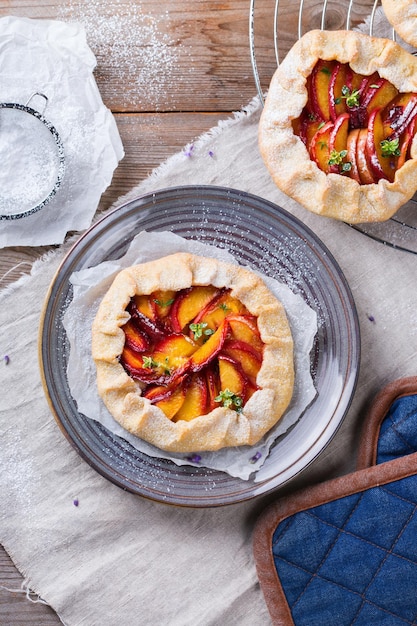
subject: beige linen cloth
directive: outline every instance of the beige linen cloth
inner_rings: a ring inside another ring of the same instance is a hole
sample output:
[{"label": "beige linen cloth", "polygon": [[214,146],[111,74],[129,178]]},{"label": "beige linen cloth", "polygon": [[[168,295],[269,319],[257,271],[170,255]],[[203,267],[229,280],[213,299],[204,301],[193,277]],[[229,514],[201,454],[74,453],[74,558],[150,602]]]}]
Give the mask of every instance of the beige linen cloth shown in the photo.
[{"label": "beige linen cloth", "polygon": [[357,307],[362,335],[362,364],[357,390],[345,421],[335,438],[313,465],[280,492],[248,502],[215,509],[186,509],[160,504],[126,493],[101,477],[82,460],[63,436],[50,413],[41,385],[37,357],[37,337],[39,318],[46,290],[63,255],[64,248],[36,263],[30,277],[25,277],[0,294],[0,356],[8,354],[10,362],[0,361],[1,484],[1,541],[27,580],[27,584],[54,608],[66,625],[117,626],[121,624],[169,626],[269,625],[270,621],[256,577],[251,538],[254,521],[269,500],[297,487],[348,472],[354,468],[355,447],[365,409],[378,389],[395,378],[417,374],[417,255],[401,252],[374,241],[345,224],[314,216],[283,195],[271,181],[257,150],[257,130],[260,108],[256,100],[246,110],[223,123],[166,162],[129,194],[128,198],[162,188],[187,184],[208,184],[228,186],[257,194],[273,201],[304,221],[324,242],[339,263],[351,287]]}]

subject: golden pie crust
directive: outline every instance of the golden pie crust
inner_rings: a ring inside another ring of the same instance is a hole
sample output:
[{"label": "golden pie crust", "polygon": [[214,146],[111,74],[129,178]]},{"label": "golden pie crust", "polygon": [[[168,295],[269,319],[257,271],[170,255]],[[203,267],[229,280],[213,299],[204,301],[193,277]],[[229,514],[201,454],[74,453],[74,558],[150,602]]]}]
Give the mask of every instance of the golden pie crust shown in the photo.
[{"label": "golden pie crust", "polygon": [[414,0],[381,0],[382,5],[385,15],[390,23],[405,42],[414,47],[417,47],[417,2]]},{"label": "golden pie crust", "polygon": [[259,146],[262,157],[276,185],[286,194],[314,213],[352,223],[376,222],[385,221],[413,196],[417,188],[417,143],[414,138],[411,149],[411,157],[397,170],[393,183],[382,179],[376,184],[361,185],[351,178],[337,174],[326,174],[312,161],[302,140],[293,132],[292,121],[299,117],[308,99],[306,82],[318,60],[336,60],[342,63],[348,63],[355,72],[368,76],[375,72],[392,83],[400,92],[417,92],[417,59],[391,40],[373,37],[352,31],[323,31],[315,30],[309,32],[296,42],[276,71],[272,79],[259,125]]},{"label": "golden pie crust", "polygon": [[[119,273],[101,302],[92,327],[92,354],[96,365],[98,391],[108,410],[124,429],[163,450],[182,453],[202,451],[213,451],[230,446],[253,445],[279,421],[290,403],[294,382],[293,342],[290,328],[284,308],[256,274],[240,266],[186,253],[179,253],[153,261],[126,268]],[[195,285],[212,285],[219,288],[225,287],[256,317],[261,338],[264,344],[263,359],[256,381],[259,388],[248,400],[240,413],[220,406],[207,414],[188,421],[171,422],[160,409],[142,396],[140,384],[127,374],[119,360],[126,338],[121,327],[127,322],[130,316],[126,309],[132,297],[138,294],[150,294],[157,290],[182,290]]]}]

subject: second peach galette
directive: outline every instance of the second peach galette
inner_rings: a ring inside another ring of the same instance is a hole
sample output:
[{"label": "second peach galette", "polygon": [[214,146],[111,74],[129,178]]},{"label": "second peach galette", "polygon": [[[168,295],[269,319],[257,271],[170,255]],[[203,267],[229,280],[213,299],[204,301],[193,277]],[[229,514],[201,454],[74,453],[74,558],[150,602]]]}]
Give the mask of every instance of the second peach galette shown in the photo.
[{"label": "second peach galette", "polygon": [[311,31],[295,44],[273,77],[260,122],[259,139],[261,153],[274,180],[281,189],[313,212],[354,223],[361,222],[384,221],[393,215],[417,190],[417,145],[414,141],[417,129],[417,60],[394,42],[349,31]]},{"label": "second peach galette", "polygon": [[292,397],[294,376],[292,335],[284,308],[256,274],[240,266],[186,253],[180,253],[128,268],[119,273],[101,303],[93,325],[93,357],[96,364],[99,394],[113,417],[127,430],[161,449],[176,452],[192,452],[218,449],[229,446],[254,445],[282,417]]}]

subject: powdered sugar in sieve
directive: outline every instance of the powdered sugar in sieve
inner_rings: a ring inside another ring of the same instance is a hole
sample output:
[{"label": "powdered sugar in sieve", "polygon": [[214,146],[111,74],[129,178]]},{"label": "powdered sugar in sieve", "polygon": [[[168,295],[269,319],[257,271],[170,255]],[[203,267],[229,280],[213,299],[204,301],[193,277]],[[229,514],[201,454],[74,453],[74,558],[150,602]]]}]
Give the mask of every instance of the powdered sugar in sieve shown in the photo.
[{"label": "powdered sugar in sieve", "polygon": [[35,95],[44,98],[46,107],[47,97],[39,93],[32,96],[25,105],[14,103],[0,103],[0,219],[5,220],[19,219],[36,212],[46,205],[56,193],[61,183],[65,168],[64,150],[60,137],[54,126],[39,111],[27,106]]}]

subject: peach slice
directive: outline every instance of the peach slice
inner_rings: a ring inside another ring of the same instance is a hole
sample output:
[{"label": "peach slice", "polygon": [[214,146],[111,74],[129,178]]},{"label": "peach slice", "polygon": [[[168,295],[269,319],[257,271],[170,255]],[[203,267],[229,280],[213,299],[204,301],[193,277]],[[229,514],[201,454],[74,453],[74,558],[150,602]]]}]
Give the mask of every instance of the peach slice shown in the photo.
[{"label": "peach slice", "polygon": [[149,341],[147,337],[139,330],[132,320],[130,320],[122,326],[122,330],[124,331],[125,335],[125,343],[133,350],[137,352],[142,352],[146,351],[149,347]]},{"label": "peach slice", "polygon": [[366,147],[370,167],[375,181],[382,179],[388,179],[391,183],[394,179],[397,164],[397,160],[398,155],[392,155],[384,156],[383,142],[386,138],[384,134],[384,127],[381,115],[381,109],[374,109],[369,117]]},{"label": "peach slice", "polygon": [[310,94],[310,100],[313,112],[323,121],[330,120],[329,95],[329,87],[332,73],[336,63],[335,61],[331,61],[319,60],[316,64],[312,72],[309,84]]},{"label": "peach slice", "polygon": [[343,166],[346,162],[341,154],[345,152],[347,148],[347,140],[349,129],[350,117],[350,113],[343,113],[338,116],[331,131],[329,139],[329,161],[331,161],[333,153],[336,153],[342,159],[340,163],[328,164],[330,174],[331,173],[343,173]]},{"label": "peach slice", "polygon": [[228,316],[228,323],[231,331],[232,337],[236,340],[245,342],[254,348],[258,353],[262,354],[264,345],[260,336],[255,317],[242,315],[238,316]]},{"label": "peach slice", "polygon": [[197,349],[196,343],[190,338],[182,334],[173,334],[166,337],[155,346],[152,358],[157,367],[167,374],[171,374],[173,370],[177,370],[185,365],[189,358]]},{"label": "peach slice", "polygon": [[210,411],[217,407],[218,405],[215,399],[218,395],[220,388],[218,373],[216,370],[217,368],[208,367],[205,371],[207,387],[207,394],[208,392],[207,401],[207,411]]},{"label": "peach slice", "polygon": [[165,331],[163,327],[155,316],[151,318],[147,316],[144,312],[138,309],[136,303],[135,299],[132,299],[128,307],[128,311],[130,314],[133,321],[139,329],[153,341],[157,341],[165,336]]},{"label": "peach slice", "polygon": [[151,357],[151,356],[144,353],[140,354],[129,347],[130,346],[125,345],[120,358],[120,362],[131,377],[145,383],[164,383],[169,378],[166,376],[161,376],[151,367],[145,367]]},{"label": "peach slice", "polygon": [[356,157],[357,147],[357,143],[360,130],[358,129],[354,129],[349,132],[347,139],[347,147],[346,145],[347,152],[346,161],[351,162],[351,168],[348,173],[349,177],[355,180],[359,183],[361,182]]},{"label": "peach slice", "polygon": [[208,305],[194,320],[195,323],[205,323],[209,329],[216,330],[230,315],[241,314],[249,314],[249,312],[241,302],[232,296],[229,291],[224,291],[221,296]]},{"label": "peach slice", "polygon": [[174,421],[184,420],[189,421],[197,417],[207,413],[208,403],[208,395],[206,378],[203,373],[197,373],[192,376],[188,382],[185,393],[184,401],[175,416]]},{"label": "peach slice", "polygon": [[311,158],[323,172],[328,173],[330,168],[329,164],[330,146],[330,136],[334,126],[333,122],[329,121],[317,130],[311,141],[310,148],[310,154]]},{"label": "peach slice", "polygon": [[171,321],[172,327],[175,332],[181,332],[189,322],[193,320],[200,311],[210,303],[220,291],[215,286],[196,286],[182,291],[177,297],[171,309]]},{"label": "peach slice", "polygon": [[389,80],[382,78],[380,78],[374,82],[368,81],[367,88],[363,98],[363,106],[365,106],[369,116],[374,109],[384,107],[390,103],[397,95],[398,91],[394,85]]},{"label": "peach slice", "polygon": [[191,371],[196,372],[200,370],[211,362],[215,358],[222,348],[228,332],[228,325],[225,319],[215,332],[210,336],[207,341],[198,348],[190,357],[190,365]]},{"label": "peach slice", "polygon": [[357,138],[356,161],[358,170],[361,184],[372,184],[376,182],[373,175],[371,170],[367,153],[367,140],[368,132],[367,128],[359,129],[358,140]]},{"label": "peach slice", "polygon": [[152,301],[155,307],[155,312],[157,317],[161,320],[168,316],[171,306],[175,299],[177,291],[171,290],[157,290],[151,294]]},{"label": "peach slice", "polygon": [[399,93],[385,109],[383,113],[384,133],[386,137],[399,137],[407,128],[417,113],[417,93]]},{"label": "peach slice", "polygon": [[329,107],[330,117],[334,122],[340,114],[347,112],[346,98],[343,97],[343,88],[346,87],[351,91],[353,72],[348,64],[337,62],[332,72],[329,84]]},{"label": "peach slice", "polygon": [[136,309],[148,318],[154,321],[156,318],[156,307],[152,297],[149,295],[135,295],[133,299]]},{"label": "peach slice", "polygon": [[186,397],[185,392],[182,386],[175,389],[172,393],[166,396],[166,397],[152,403],[161,409],[164,413],[168,419],[172,420],[178,413],[184,405]]},{"label": "peach slice", "polygon": [[314,115],[310,113],[305,110],[303,110],[302,114],[292,122],[294,134],[298,135],[308,149],[310,145],[311,140],[315,133],[322,124],[322,120],[316,120]]},{"label": "peach slice", "polygon": [[398,157],[397,168],[398,170],[404,164],[407,159],[411,157],[411,148],[412,142],[417,131],[417,115],[412,120],[408,127],[403,135],[403,139],[401,145],[400,152],[400,156]]},{"label": "peach slice", "polygon": [[244,341],[228,340],[224,344],[221,355],[225,354],[230,357],[239,364],[242,371],[254,384],[262,363],[262,354],[260,353],[250,345]]},{"label": "peach slice", "polygon": [[247,381],[238,363],[228,356],[221,354],[218,359],[219,368],[220,384],[222,391],[229,391],[243,400],[245,398],[246,392]]}]

